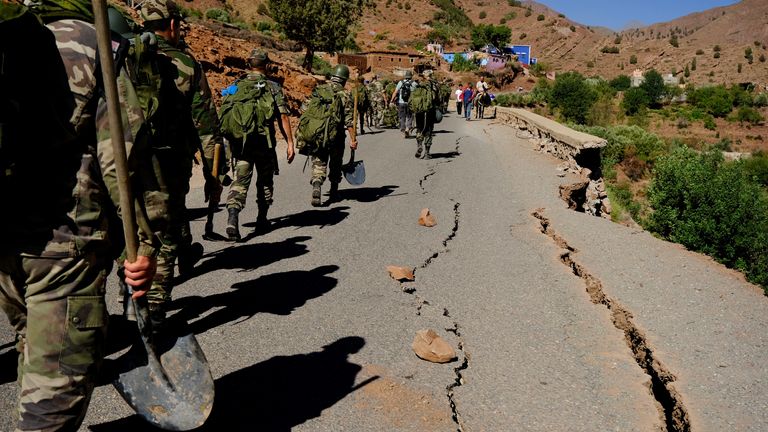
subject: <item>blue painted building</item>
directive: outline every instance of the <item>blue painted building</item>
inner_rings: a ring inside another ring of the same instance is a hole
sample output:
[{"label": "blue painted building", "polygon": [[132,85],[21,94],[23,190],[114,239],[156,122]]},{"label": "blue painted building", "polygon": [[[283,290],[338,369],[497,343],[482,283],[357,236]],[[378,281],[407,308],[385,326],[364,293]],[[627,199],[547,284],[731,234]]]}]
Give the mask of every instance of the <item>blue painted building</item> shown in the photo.
[{"label": "blue painted building", "polygon": [[527,65],[531,65],[531,45],[513,45],[503,48],[503,53],[507,54],[517,55],[519,62]]}]

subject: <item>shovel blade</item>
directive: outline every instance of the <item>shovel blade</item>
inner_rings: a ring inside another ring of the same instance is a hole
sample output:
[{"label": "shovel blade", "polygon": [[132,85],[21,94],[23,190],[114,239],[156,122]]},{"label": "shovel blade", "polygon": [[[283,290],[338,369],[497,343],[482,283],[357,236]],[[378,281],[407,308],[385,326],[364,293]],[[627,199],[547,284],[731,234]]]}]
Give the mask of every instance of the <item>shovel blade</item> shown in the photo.
[{"label": "shovel blade", "polygon": [[365,181],[365,166],[362,160],[358,161],[353,161],[347,164],[342,167],[342,171],[346,180],[352,185],[362,185]]},{"label": "shovel blade", "polygon": [[188,334],[180,337],[172,336],[156,339],[152,345],[142,338],[145,343],[136,342],[130,351],[118,360],[122,364],[114,386],[133,409],[148,422],[164,430],[179,431],[191,430],[203,425],[211,411],[214,399],[214,383],[205,356],[193,334]]}]

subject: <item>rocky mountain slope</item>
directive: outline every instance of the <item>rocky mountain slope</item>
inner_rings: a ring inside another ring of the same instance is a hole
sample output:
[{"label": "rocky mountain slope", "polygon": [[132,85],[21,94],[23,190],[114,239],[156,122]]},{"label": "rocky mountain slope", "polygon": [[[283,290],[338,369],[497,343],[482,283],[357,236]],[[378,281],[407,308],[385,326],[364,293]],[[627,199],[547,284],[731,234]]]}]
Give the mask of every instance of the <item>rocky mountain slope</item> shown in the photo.
[{"label": "rocky mountain slope", "polygon": [[[663,73],[675,72],[682,77],[687,65],[690,75],[684,79],[698,83],[768,82],[768,66],[766,62],[768,38],[768,3],[764,0],[744,0],[734,5],[716,8],[682,17],[672,21],[616,33],[603,28],[591,27],[576,22],[542,4],[531,1],[522,1],[520,6],[512,6],[508,0],[376,0],[376,8],[368,11],[356,30],[357,42],[361,50],[383,49],[412,50],[425,44],[435,21],[435,14],[451,4],[462,10],[473,24],[506,25],[512,29],[512,43],[531,45],[534,57],[560,71],[575,70],[587,75],[598,75],[610,78],[619,74],[630,74],[635,69],[655,68]],[[264,0],[193,0],[185,2],[186,7],[204,12],[215,7],[229,10],[233,18],[249,25],[270,21]],[[468,46],[470,40],[459,38],[448,43],[447,50],[462,50]],[[748,48],[752,53],[752,62],[747,57]],[[717,45],[720,53],[714,53]]]}]

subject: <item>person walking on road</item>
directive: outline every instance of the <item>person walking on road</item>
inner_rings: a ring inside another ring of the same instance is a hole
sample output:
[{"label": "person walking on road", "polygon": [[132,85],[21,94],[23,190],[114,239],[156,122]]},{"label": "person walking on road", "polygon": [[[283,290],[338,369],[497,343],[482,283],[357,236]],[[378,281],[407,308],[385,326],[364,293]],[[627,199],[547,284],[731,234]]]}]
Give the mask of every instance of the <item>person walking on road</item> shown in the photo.
[{"label": "person walking on road", "polygon": [[[276,120],[283,137],[287,143],[287,160],[290,164],[294,158],[294,141],[288,116],[289,112],[285,100],[281,86],[274,81],[267,79],[266,74],[269,58],[265,51],[254,49],[247,60],[252,69],[244,79],[238,80],[234,87],[234,96],[246,99],[231,103],[255,107],[249,114],[256,117],[253,123],[255,130],[240,139],[233,137],[233,131],[221,130],[230,142],[234,163],[234,180],[230,188],[227,200],[228,219],[226,229],[227,237],[232,241],[239,241],[241,237],[239,229],[239,214],[245,206],[248,192],[255,168],[257,176],[256,184],[258,212],[256,230],[263,233],[269,229],[267,214],[273,200],[274,187],[273,178],[276,167],[275,149],[276,139],[274,124]],[[227,124],[224,120],[225,112],[232,112],[225,109],[226,99],[222,104],[222,125]],[[229,108],[236,108],[229,104]]]},{"label": "person walking on road", "polygon": [[[422,72],[424,80],[418,83],[418,87],[412,96],[413,108],[416,124],[416,132],[417,150],[415,154],[415,158],[431,159],[430,150],[432,143],[432,137],[434,129],[436,110],[440,109],[439,84],[432,78],[433,72],[431,69],[427,69]],[[422,101],[418,100],[419,96],[425,99]]]},{"label": "person walking on road", "polygon": [[[0,106],[4,107],[0,124],[0,194],[7,204],[0,215],[0,306],[17,335],[19,397],[16,418],[16,431],[77,431],[86,413],[104,353],[108,315],[105,300],[106,280],[123,241],[112,236],[120,230],[120,205],[114,157],[98,67],[96,33],[90,0],[48,1],[37,11],[38,3],[27,8],[16,3],[0,3],[0,40],[24,40],[20,43],[0,44],[0,55],[5,61],[0,80]],[[143,188],[156,181],[143,141],[134,140],[144,118],[136,99],[120,101],[127,127],[124,132],[135,196],[139,245],[137,261],[124,263],[127,284],[134,288],[134,298],[145,294],[153,278],[159,244],[155,233],[167,209],[165,194]],[[124,69],[117,69],[120,95],[135,95]]]},{"label": "person walking on road", "polygon": [[341,168],[345,142],[345,128],[350,138],[350,150],[356,150],[358,145],[355,134],[354,113],[354,101],[351,93],[343,88],[349,78],[349,70],[346,65],[340,64],[333,70],[330,83],[324,85],[314,93],[329,91],[334,94],[334,100],[340,105],[338,124],[329,125],[336,128],[335,139],[314,151],[312,155],[312,176],[311,180],[312,190],[311,206],[318,207],[322,205],[321,187],[327,177],[330,181],[329,202],[338,201],[338,188],[342,178]]},{"label": "person walking on road", "polygon": [[406,139],[410,137],[410,131],[413,126],[413,117],[408,104],[412,90],[415,88],[415,82],[412,81],[413,75],[412,71],[409,70],[405,72],[404,79],[398,82],[398,83],[390,98],[390,103],[394,103],[397,99],[397,106],[400,129]]},{"label": "person walking on road", "polygon": [[462,101],[464,108],[464,114],[466,121],[470,121],[471,117],[472,105],[474,100],[475,94],[472,87],[472,83],[467,83],[467,84],[463,91]]},{"label": "person walking on road", "polygon": [[463,93],[463,87],[459,83],[458,86],[455,92],[456,103],[457,115],[462,115],[462,111],[463,107],[462,105]]}]

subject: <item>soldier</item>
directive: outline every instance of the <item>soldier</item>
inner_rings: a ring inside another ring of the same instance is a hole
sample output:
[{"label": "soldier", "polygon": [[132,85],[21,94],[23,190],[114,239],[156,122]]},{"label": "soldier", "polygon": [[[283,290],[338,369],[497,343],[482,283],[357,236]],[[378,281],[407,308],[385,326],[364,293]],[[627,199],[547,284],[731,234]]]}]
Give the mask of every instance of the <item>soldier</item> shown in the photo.
[{"label": "soldier", "polygon": [[369,96],[363,77],[360,75],[357,79],[357,84],[353,90],[353,95],[357,101],[358,122],[360,129],[359,135],[365,134],[365,130],[364,130],[366,113],[370,104],[369,101]]},{"label": "soldier", "polygon": [[416,158],[431,159],[430,150],[432,143],[432,138],[435,121],[435,112],[439,107],[439,84],[432,78],[433,70],[427,69],[422,72],[425,81],[419,83],[419,86],[427,87],[431,88],[431,94],[433,97],[431,108],[424,112],[420,112],[415,114],[417,134],[416,133],[417,149],[415,156]]},{"label": "soldier", "polygon": [[255,167],[257,175],[257,203],[258,207],[257,230],[263,233],[269,229],[267,214],[269,208],[273,201],[273,177],[276,168],[275,147],[275,134],[274,121],[279,119],[278,126],[283,137],[287,143],[287,160],[290,164],[294,158],[294,143],[288,115],[289,113],[281,87],[277,82],[266,79],[267,67],[270,61],[266,52],[254,48],[248,59],[252,70],[242,82],[251,83],[257,86],[265,84],[273,99],[273,117],[265,119],[265,124],[258,126],[266,128],[266,134],[251,133],[244,142],[230,142],[235,163],[234,168],[234,181],[231,185],[227,201],[228,217],[226,231],[230,240],[237,241],[241,239],[239,228],[239,213],[245,207],[247,195]]},{"label": "soldier", "polygon": [[[195,152],[201,150],[200,133],[205,137],[210,149],[202,152],[205,162],[213,160],[213,130],[218,121],[206,78],[199,63],[190,55],[182,50],[181,35],[182,16],[178,6],[171,0],[147,0],[142,3],[141,12],[144,28],[156,35],[160,58],[158,62],[163,85],[161,89],[162,107],[165,113],[162,124],[156,126],[157,131],[153,140],[154,158],[162,174],[162,188],[169,196],[169,227],[163,234],[163,244],[158,259],[158,269],[151,288],[147,295],[151,318],[157,329],[165,320],[165,310],[171,298],[175,265],[178,257],[179,271],[190,269],[202,254],[202,246],[198,243],[193,244],[186,212],[185,198],[188,192]],[[206,179],[206,191],[215,195],[221,193],[218,179],[211,178],[209,169],[204,168]],[[193,119],[193,107],[197,116]]]},{"label": "soldier", "polygon": [[382,128],[384,121],[384,116],[386,108],[386,103],[387,97],[383,83],[378,78],[378,76],[375,76],[369,86],[369,90],[370,98],[372,102],[371,106],[371,110],[373,125],[378,128]]},{"label": "soldier", "polygon": [[341,168],[344,149],[345,135],[343,129],[347,129],[350,139],[350,148],[353,150],[357,149],[357,142],[355,137],[354,112],[354,104],[351,94],[343,88],[349,77],[349,70],[346,65],[338,64],[333,71],[328,85],[342,101],[343,111],[340,116],[344,123],[339,123],[335,141],[320,149],[312,155],[312,165],[313,169],[311,183],[313,188],[312,193],[311,205],[317,207],[321,205],[321,187],[327,177],[331,183],[329,194],[329,203],[338,200],[338,187],[342,177]]},{"label": "soldier", "polygon": [[[106,278],[113,259],[122,247],[122,241],[111,234],[119,230],[119,205],[112,147],[99,83],[96,34],[89,0],[46,0],[36,12],[46,24],[45,28],[18,4],[0,3],[0,39],[21,38],[25,44],[1,44],[0,55],[7,62],[0,75],[0,107],[2,111],[0,194],[11,203],[0,214],[0,305],[17,333],[18,378],[21,389],[18,410],[17,431],[77,430],[84,417],[96,379],[97,370],[102,359],[108,312],[104,299]],[[142,188],[157,181],[145,167],[151,167],[145,149],[132,140],[144,119],[136,100],[123,102],[126,140],[131,177],[136,196],[140,246],[136,263],[125,263],[126,282],[134,288],[134,298],[143,295],[153,277],[158,243],[154,227],[162,221],[166,200],[163,194]],[[128,96],[130,83],[122,70],[118,82],[119,93]]]},{"label": "soldier", "polygon": [[400,129],[405,138],[409,138],[411,128],[412,130],[413,117],[408,105],[408,101],[411,91],[415,88],[415,84],[412,80],[413,74],[409,69],[405,73],[405,78],[398,83],[390,98],[390,103],[394,103],[397,99],[397,104],[399,123]]}]

